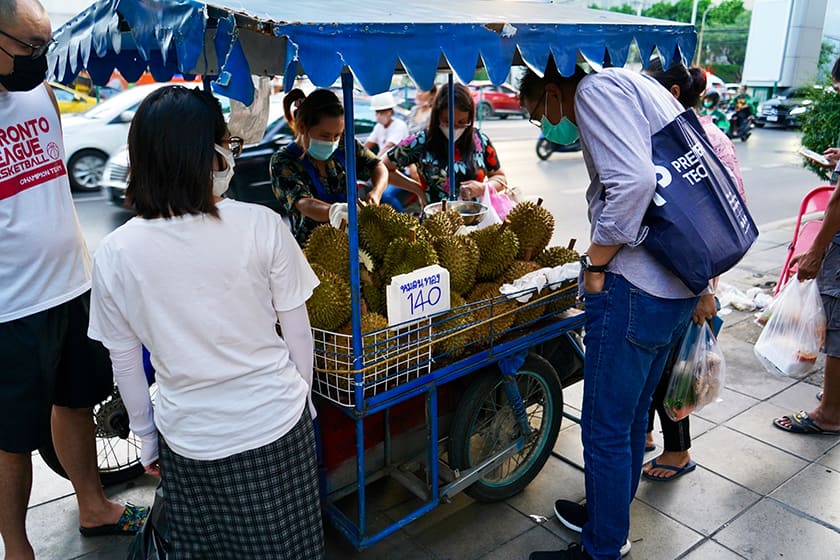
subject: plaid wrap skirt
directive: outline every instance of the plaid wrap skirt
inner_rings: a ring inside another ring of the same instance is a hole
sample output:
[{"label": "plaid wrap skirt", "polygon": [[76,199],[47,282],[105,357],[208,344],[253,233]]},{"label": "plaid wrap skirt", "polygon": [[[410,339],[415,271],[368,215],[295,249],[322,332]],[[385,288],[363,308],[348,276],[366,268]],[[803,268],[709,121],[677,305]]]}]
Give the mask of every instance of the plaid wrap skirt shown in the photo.
[{"label": "plaid wrap skirt", "polygon": [[302,417],[291,431],[270,444],[221,459],[208,461],[185,458],[173,452],[160,436],[160,463],[174,555],[178,560],[209,559],[227,560],[254,559],[298,560],[323,559],[325,555],[321,515],[315,441],[311,417],[306,406]]}]

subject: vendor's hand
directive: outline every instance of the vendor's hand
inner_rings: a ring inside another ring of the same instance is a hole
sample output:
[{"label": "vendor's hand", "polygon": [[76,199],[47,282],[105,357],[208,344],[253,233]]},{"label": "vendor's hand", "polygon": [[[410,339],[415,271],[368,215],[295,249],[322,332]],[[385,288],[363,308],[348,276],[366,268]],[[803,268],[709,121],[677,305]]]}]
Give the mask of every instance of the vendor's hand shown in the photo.
[{"label": "vendor's hand", "polygon": [[605,280],[605,273],[599,272],[589,272],[585,271],[583,274],[583,291],[586,293],[597,293],[603,291]]},{"label": "vendor's hand", "polygon": [[700,297],[693,313],[692,320],[695,323],[699,325],[706,321],[711,320],[717,312],[714,294],[702,294]]},{"label": "vendor's hand", "polygon": [[791,260],[790,266],[797,265],[797,278],[802,281],[815,278],[821,267],[823,256],[821,253],[810,250],[806,252],[795,256]]},{"label": "vendor's hand", "polygon": [[381,194],[374,191],[367,194],[366,201],[368,204],[379,205],[381,198]]},{"label": "vendor's hand", "polygon": [[341,223],[348,220],[348,203],[333,203],[328,210],[329,222],[334,228],[338,229],[341,227]]},{"label": "vendor's hand", "polygon": [[482,197],[484,193],[485,187],[484,183],[473,180],[460,182],[460,187],[459,194],[461,198],[465,200]]},{"label": "vendor's hand", "polygon": [[825,150],[823,154],[830,162],[832,167],[836,166],[839,161],[840,163],[840,148],[833,147]]}]

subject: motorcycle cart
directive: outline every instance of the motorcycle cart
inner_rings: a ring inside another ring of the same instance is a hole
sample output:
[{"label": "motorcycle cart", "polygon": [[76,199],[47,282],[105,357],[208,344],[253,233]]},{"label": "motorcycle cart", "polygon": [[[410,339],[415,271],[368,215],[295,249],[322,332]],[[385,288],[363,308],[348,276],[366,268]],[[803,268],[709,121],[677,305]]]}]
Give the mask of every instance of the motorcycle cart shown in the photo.
[{"label": "motorcycle cart", "polygon": [[[349,204],[349,221],[352,330],[350,334],[315,330],[315,393],[319,414],[319,444],[322,467],[322,501],[326,517],[359,549],[372,545],[463,490],[478,500],[502,500],[521,490],[537,474],[551,452],[563,415],[561,378],[580,378],[582,311],[575,309],[576,281],[572,280],[530,291],[528,303],[516,303],[501,294],[429,316],[441,289],[433,277],[421,278],[403,293],[411,293],[410,320],[362,335],[357,205]],[[448,72],[450,96],[455,76],[468,83],[479,65],[495,85],[504,82],[513,64],[542,70],[552,57],[563,75],[571,74],[581,56],[593,65],[623,65],[634,41],[644,60],[657,48],[667,67],[674,56],[694,52],[695,34],[692,26],[602,11],[569,8],[535,1],[464,0],[458,3],[404,6],[383,0],[352,4],[337,0],[302,1],[292,4],[263,0],[201,2],[194,0],[99,0],[55,33],[56,45],[50,59],[50,71],[57,80],[68,82],[84,67],[95,83],[105,83],[115,68],[130,82],[148,67],[157,80],[167,80],[176,72],[201,75],[216,93],[250,104],[255,93],[251,75],[283,76],[287,91],[301,71],[318,87],[330,87],[340,78],[344,98],[347,144],[353,141],[353,80],[372,95],[389,89],[393,72],[407,72],[420,89],[429,89],[439,71]],[[371,533],[366,485],[387,476],[399,482],[420,498],[421,505],[400,519]],[[347,159],[347,200],[357,200],[355,161]],[[450,163],[450,184],[454,184],[454,168]]]}]

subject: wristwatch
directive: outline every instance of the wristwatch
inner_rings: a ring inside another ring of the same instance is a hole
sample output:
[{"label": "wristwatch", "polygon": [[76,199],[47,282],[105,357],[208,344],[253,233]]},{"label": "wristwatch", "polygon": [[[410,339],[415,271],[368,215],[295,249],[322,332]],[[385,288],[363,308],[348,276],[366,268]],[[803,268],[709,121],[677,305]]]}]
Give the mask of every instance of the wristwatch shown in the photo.
[{"label": "wristwatch", "polygon": [[590,255],[583,253],[580,258],[580,263],[583,271],[587,272],[602,273],[606,271],[608,264],[600,265],[593,265],[589,256]]}]

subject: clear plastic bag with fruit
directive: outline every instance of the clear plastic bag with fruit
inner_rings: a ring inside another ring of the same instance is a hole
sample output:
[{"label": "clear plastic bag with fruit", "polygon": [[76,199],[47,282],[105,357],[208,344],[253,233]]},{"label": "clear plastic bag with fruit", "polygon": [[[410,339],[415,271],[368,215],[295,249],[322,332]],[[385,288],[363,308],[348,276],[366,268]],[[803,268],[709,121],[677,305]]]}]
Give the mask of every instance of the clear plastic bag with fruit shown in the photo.
[{"label": "clear plastic bag with fruit", "polygon": [[816,280],[808,280],[801,282],[792,278],[777,296],[772,305],[772,313],[754,347],[755,354],[769,372],[794,377],[803,376],[812,369],[825,339],[826,319]]},{"label": "clear plastic bag with fruit", "polygon": [[724,383],[726,367],[724,358],[717,340],[709,324],[705,322],[699,325],[692,322],[682,340],[672,371],[671,378],[664,400],[664,407],[669,417],[674,421],[682,420],[692,413],[700,410],[708,404],[717,401]]}]

